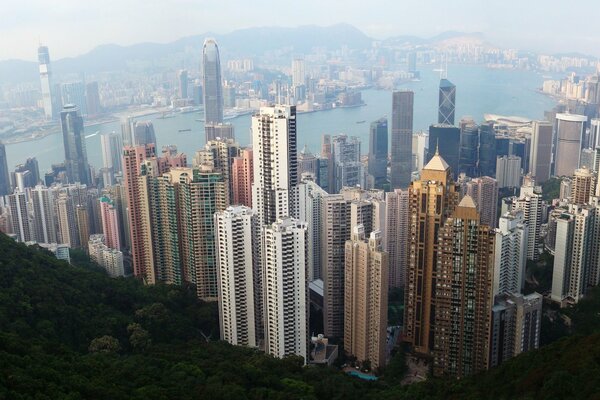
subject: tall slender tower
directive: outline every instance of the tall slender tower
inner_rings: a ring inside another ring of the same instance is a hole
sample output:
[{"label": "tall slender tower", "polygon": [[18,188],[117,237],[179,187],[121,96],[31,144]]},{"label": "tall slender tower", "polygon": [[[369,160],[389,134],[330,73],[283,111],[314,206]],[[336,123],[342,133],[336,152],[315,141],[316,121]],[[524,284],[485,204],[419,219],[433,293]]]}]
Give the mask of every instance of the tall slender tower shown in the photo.
[{"label": "tall slender tower", "polygon": [[533,121],[530,152],[529,173],[535,177],[535,181],[540,185],[549,179],[551,174],[552,160],[553,128],[551,123],[544,121]]},{"label": "tall slender tower", "polygon": [[53,192],[49,189],[38,184],[31,192],[34,218],[34,222],[35,240],[39,243],[57,243],[57,233],[55,209],[54,198]]},{"label": "tall slender tower", "polygon": [[493,304],[492,293],[492,274],[494,259],[494,235],[492,229],[479,223],[479,216],[473,199],[467,195],[461,201],[450,218],[446,220],[440,230],[437,257],[437,267],[435,295],[434,356],[434,374],[462,377],[487,369],[490,339],[490,318]]},{"label": "tall slender tower", "polygon": [[254,347],[258,346],[259,333],[257,329],[255,307],[254,280],[255,262],[253,249],[257,240],[253,235],[255,231],[255,213],[249,208],[245,206],[235,206],[215,214],[215,229],[218,276],[219,312],[221,339],[233,344]]},{"label": "tall slender tower", "polygon": [[[204,40],[203,51],[203,87],[205,124],[218,124],[223,122],[223,101],[221,71],[219,51],[216,41],[211,38]],[[206,134],[206,141],[210,140],[208,134]]]},{"label": "tall slender tower", "polygon": [[42,98],[45,117],[48,119],[53,119],[56,117],[57,107],[57,102],[53,95],[52,76],[48,47],[44,46],[40,46],[38,49],[38,56],[41,85]]},{"label": "tall slender tower", "polygon": [[438,120],[438,124],[443,124],[454,125],[455,119],[455,106],[456,86],[447,79],[444,78],[440,80],[439,91],[439,99]]},{"label": "tall slender tower", "polygon": [[409,188],[410,204],[410,224],[409,261],[406,281],[404,327],[406,340],[413,345],[414,351],[428,355],[433,348],[434,332],[435,286],[437,265],[438,243],[438,231],[443,225],[446,219],[451,215],[459,201],[459,190],[452,178],[452,172],[449,166],[437,151],[421,172],[420,180],[413,181]]},{"label": "tall slender tower", "polygon": [[292,218],[284,218],[277,221],[264,229],[262,248],[264,282],[268,282],[264,287],[265,347],[266,353],[281,358],[287,355],[303,356],[306,364],[308,358],[308,284],[306,270],[306,223]]},{"label": "tall slender tower", "polygon": [[528,242],[529,228],[525,220],[523,211],[518,210],[505,213],[499,220],[499,226],[495,231],[495,258],[494,269],[493,292],[494,297],[499,294],[519,293],[524,289],[527,255],[527,246]]},{"label": "tall slender tower", "polygon": [[409,257],[408,259],[410,230],[410,196],[408,190],[396,189],[392,192],[386,193],[386,236],[387,248],[386,250],[389,255],[389,288],[395,288],[404,287],[406,279]]},{"label": "tall slender tower", "polygon": [[345,243],[345,275],[344,350],[348,353],[353,355],[360,361],[370,361],[372,369],[385,366],[387,349],[386,341],[388,297],[388,254],[383,251],[382,244],[382,236],[380,231],[372,231],[367,242],[365,237],[364,228],[361,224],[353,228],[353,238]]},{"label": "tall slender tower", "polygon": [[232,166],[231,184],[232,186],[232,199],[231,203],[234,205],[244,205],[248,207],[252,207],[252,197],[253,169],[253,152],[251,148],[240,150],[240,155],[234,158]]},{"label": "tall slender tower", "polygon": [[70,104],[64,106],[60,115],[62,128],[65,157],[65,164],[67,172],[67,176],[70,183],[74,183],[89,184],[90,173],[87,155],[84,131],[83,120],[77,106]]},{"label": "tall slender tower", "polygon": [[369,143],[368,172],[374,182],[374,187],[378,189],[383,189],[383,185],[387,182],[388,145],[388,126],[387,119],[383,118],[373,122],[372,121],[370,128]]},{"label": "tall slender tower", "polygon": [[121,135],[114,132],[110,133],[105,133],[100,136],[103,162],[103,171],[104,185],[109,186],[115,184],[115,179],[114,174],[122,172],[122,151],[123,147]]},{"label": "tall slender tower", "polygon": [[105,239],[107,247],[117,250],[121,250],[121,241],[118,210],[113,200],[106,196],[104,196],[99,199],[100,205],[102,224],[102,229]]},{"label": "tall slender tower", "polygon": [[277,106],[271,107],[262,107],[259,112],[252,117],[253,166],[254,172],[253,192],[252,197],[253,205],[258,214],[258,221],[259,227],[271,224],[277,220],[285,217],[292,216],[295,209],[295,193],[298,182],[297,165],[296,110],[295,106]]},{"label": "tall slender tower", "polygon": [[11,187],[8,169],[8,164],[6,154],[6,149],[4,143],[0,143],[0,196],[4,196],[11,193]]},{"label": "tall slender tower", "polygon": [[29,218],[29,202],[28,204],[26,193],[18,190],[8,196],[12,223],[12,230],[17,236],[17,241],[24,242],[30,241],[34,238]]},{"label": "tall slender tower", "polygon": [[392,189],[408,187],[411,181],[412,165],[412,145],[413,123],[414,92],[410,91],[399,91],[393,93],[392,112],[391,145],[391,171],[390,180]]}]

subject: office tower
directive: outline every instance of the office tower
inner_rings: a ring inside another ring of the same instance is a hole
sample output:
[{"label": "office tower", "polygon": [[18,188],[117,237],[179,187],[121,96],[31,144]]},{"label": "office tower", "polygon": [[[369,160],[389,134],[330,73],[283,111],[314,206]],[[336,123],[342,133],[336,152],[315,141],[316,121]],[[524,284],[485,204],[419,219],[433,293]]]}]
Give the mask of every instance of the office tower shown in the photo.
[{"label": "office tower", "polygon": [[500,157],[497,157],[496,170],[496,177],[499,188],[513,187],[519,187],[521,180],[521,158],[517,156],[504,156]]},{"label": "office tower", "polygon": [[120,122],[121,128],[121,133],[123,146],[135,146],[134,129],[134,122],[133,117],[129,116],[130,117],[123,117]]},{"label": "office tower", "polygon": [[302,176],[303,173],[308,173],[312,175],[316,178],[318,177],[319,167],[319,159],[313,154],[308,150],[307,146],[304,146],[303,150],[298,154],[298,176]]},{"label": "office tower", "polygon": [[99,199],[101,212],[102,226],[102,230],[105,240],[105,244],[110,248],[120,250],[122,246],[119,222],[119,211],[111,197],[103,196]]},{"label": "office tower", "polygon": [[306,78],[305,67],[305,62],[304,58],[300,57],[295,57],[292,62],[292,84],[294,87],[298,86],[305,85]]},{"label": "office tower", "polygon": [[54,119],[56,116],[57,106],[57,102],[54,96],[53,91],[52,73],[50,65],[50,60],[48,47],[44,46],[40,46],[38,49],[38,57],[41,86],[42,99],[45,117],[48,119]]},{"label": "office tower", "polygon": [[490,354],[489,367],[496,367],[503,362],[524,352],[539,348],[543,296],[538,293],[524,295],[517,293],[507,294],[496,297],[494,305],[492,309]]},{"label": "office tower", "polygon": [[383,189],[383,187],[387,182],[388,145],[388,125],[386,117],[373,122],[372,122],[370,126],[369,140],[368,173],[374,181],[374,187],[378,189]]},{"label": "office tower", "polygon": [[320,162],[319,181],[319,185],[325,190],[329,193],[335,193],[335,171],[333,155],[331,141],[331,135],[326,134],[322,136],[322,141]]},{"label": "office tower", "polygon": [[509,211],[516,210],[522,210],[524,213],[524,217],[529,229],[527,251],[527,258],[530,260],[537,261],[539,257],[539,242],[543,210],[543,203],[541,191],[541,188],[529,184],[528,186],[521,186],[519,198],[513,198],[511,202],[511,206]]},{"label": "office tower", "polygon": [[105,133],[101,134],[100,139],[103,163],[103,177],[105,186],[109,186],[115,184],[115,174],[122,172],[122,150],[123,148],[122,139],[120,135],[114,132],[111,133]]},{"label": "office tower", "polygon": [[234,108],[236,104],[236,87],[230,83],[228,85],[227,81],[226,83],[223,87],[223,97],[224,107],[227,108]]},{"label": "office tower", "polygon": [[278,105],[273,107],[261,107],[260,111],[252,117],[253,171],[253,191],[252,198],[253,206],[258,214],[258,226],[270,225],[277,220],[291,215],[291,211],[295,209],[295,188],[298,182],[297,167],[296,106],[282,106]]},{"label": "office tower", "polygon": [[581,151],[586,125],[587,119],[584,115],[568,114],[559,114],[556,114],[557,125],[556,126],[556,142],[554,158],[554,175],[559,176],[571,176],[579,166],[579,156]]},{"label": "office tower", "polygon": [[447,219],[440,230],[437,258],[438,262],[435,284],[434,371],[434,375],[440,376],[445,375],[464,377],[488,368],[488,362],[490,338],[490,317],[493,305],[492,288],[494,257],[494,232],[487,226],[480,224],[477,209],[471,197],[467,195],[461,201],[450,218]]},{"label": "office tower", "polygon": [[434,300],[438,251],[440,247],[438,243],[438,230],[453,211],[458,203],[460,194],[457,186],[453,181],[451,168],[437,152],[421,172],[419,180],[413,181],[409,189],[410,212],[409,253],[409,261],[406,279],[405,292],[404,334],[407,342],[411,344],[417,353],[429,354],[433,347],[434,327],[432,323],[434,319]]},{"label": "office tower", "polygon": [[263,275],[265,284],[263,288],[265,333],[265,353],[281,358],[287,355],[295,355],[303,357],[306,364],[308,357],[308,286],[306,270],[306,223],[288,217],[277,221],[264,227],[262,238]]},{"label": "office tower", "polygon": [[551,175],[552,159],[553,127],[549,122],[541,121],[533,121],[532,126],[532,130],[529,165],[529,173],[534,176],[537,183],[541,184],[548,180]]},{"label": "office tower", "polygon": [[51,190],[41,185],[37,185],[31,192],[31,203],[33,207],[34,223],[33,225],[35,241],[39,243],[57,243],[57,231],[55,210],[54,199],[54,195]]},{"label": "office tower", "polygon": [[155,132],[152,121],[135,121],[132,128],[133,132],[133,139],[136,146],[142,146],[153,143],[156,144],[156,137]]},{"label": "office tower", "polygon": [[193,101],[195,105],[202,105],[203,103],[203,91],[202,82],[200,79],[196,79],[194,82],[192,89],[192,95]]},{"label": "office tower", "polygon": [[495,258],[494,269],[493,292],[494,297],[499,294],[508,293],[519,293],[524,289],[527,257],[527,249],[529,232],[529,228],[524,216],[524,212],[520,210],[505,213],[499,220],[499,225],[495,232]]},{"label": "office tower", "polygon": [[252,195],[253,171],[253,152],[251,147],[246,149],[241,149],[239,156],[235,157],[231,168],[232,196],[231,205],[244,205],[248,207],[252,207]]},{"label": "office tower", "polygon": [[360,140],[356,137],[349,137],[344,134],[333,136],[331,146],[334,165],[334,189],[336,193],[340,191],[345,187],[357,187],[355,186],[365,187],[364,170],[364,164],[360,162],[361,148]]},{"label": "office tower", "polygon": [[322,219],[321,215],[322,209],[322,200],[327,194],[314,180],[314,175],[306,174],[301,175],[301,181],[298,186],[298,210],[297,214],[299,220],[307,222],[307,271],[309,282],[322,278],[321,263],[322,223]]},{"label": "office tower", "polygon": [[413,73],[413,74],[418,72],[416,66],[416,62],[417,56],[416,52],[409,52],[407,55],[407,68],[408,72]]},{"label": "office tower", "polygon": [[78,82],[61,83],[61,89],[62,103],[65,107],[70,104],[74,105],[78,107],[81,115],[88,116],[87,108],[87,104],[85,92],[85,86],[83,82],[78,81]]},{"label": "office tower", "polygon": [[498,185],[496,180],[488,176],[484,176],[482,177],[473,179],[466,183],[466,194],[473,198],[480,215],[480,221],[482,225],[486,225],[492,228],[496,228],[497,222]]},{"label": "office tower", "polygon": [[360,362],[368,361],[373,370],[386,365],[387,344],[386,340],[387,334],[388,290],[388,272],[389,262],[388,255],[383,249],[381,231],[372,231],[367,242],[365,237],[364,226],[359,224],[353,228],[352,240],[347,241],[345,247],[344,351],[352,355]]},{"label": "office tower", "polygon": [[88,164],[83,122],[78,107],[72,104],[68,104],[64,106],[60,115],[62,130],[65,155],[65,162],[67,178],[70,183],[74,183],[89,184],[89,177],[90,173]]},{"label": "office tower", "polygon": [[37,160],[34,156],[33,158],[28,158],[24,164],[17,165],[13,174],[13,182],[15,187],[23,191],[26,188],[32,188],[36,186],[39,182],[39,168]]},{"label": "office tower", "polygon": [[429,136],[428,155],[427,160],[431,160],[437,151],[449,166],[454,178],[458,177],[459,165],[460,137],[460,128],[450,125],[437,124],[429,126]]},{"label": "office tower", "polygon": [[590,148],[595,149],[600,146],[600,118],[591,118],[590,129],[586,148],[587,147]]},{"label": "office tower", "polygon": [[66,190],[61,190],[56,201],[56,213],[58,222],[59,242],[67,245],[71,248],[76,248],[80,247],[79,235],[76,212],[73,203],[73,199],[71,198]]},{"label": "office tower", "polygon": [[339,338],[343,337],[344,321],[343,317],[344,307],[344,250],[345,242],[351,238],[352,227],[362,224],[368,234],[375,230],[385,231],[385,212],[384,193],[380,191],[366,191],[359,188],[345,188],[338,194],[332,194],[325,196],[321,199],[321,273],[324,284],[323,306],[324,326],[324,332],[326,336]]},{"label": "office tower", "polygon": [[594,221],[594,208],[589,205],[578,205],[570,204],[567,211],[560,215],[556,222],[556,238],[554,262],[552,277],[551,299],[562,304],[563,301],[577,303],[584,295],[587,288],[591,257],[590,256],[593,247]]},{"label": "office tower", "polygon": [[412,162],[412,145],[413,123],[414,92],[410,91],[399,91],[393,93],[392,109],[391,148],[391,162],[390,183],[392,189],[401,188],[406,188],[410,183],[412,170],[411,166]]},{"label": "office tower", "polygon": [[591,170],[586,167],[574,170],[573,177],[571,183],[571,194],[570,199],[572,204],[582,205],[590,203],[590,196],[594,195],[596,184],[596,175]]},{"label": "office tower", "polygon": [[26,242],[34,240],[34,236],[32,230],[29,217],[29,202],[28,204],[26,193],[21,191],[16,191],[8,196],[8,202],[10,210],[12,225],[12,231],[16,236],[18,241],[22,242]]},{"label": "office tower", "polygon": [[125,276],[123,257],[123,253],[117,249],[111,248],[104,243],[104,236],[101,234],[95,234],[90,236],[88,243],[87,250],[91,259],[105,269],[109,276],[114,277]]},{"label": "office tower", "polygon": [[478,170],[479,135],[479,128],[473,119],[467,118],[463,118],[460,122],[460,137],[459,160],[459,173],[464,173],[470,177],[475,177],[479,175]]},{"label": "office tower", "polygon": [[396,189],[392,192],[386,193],[386,236],[387,248],[386,250],[389,255],[389,288],[400,288],[405,286],[406,276],[408,266],[409,238],[410,227],[409,223],[410,205],[409,200],[410,198],[408,190]]},{"label": "office tower", "polygon": [[178,97],[181,99],[187,99],[188,97],[188,71],[186,70],[179,70],[177,74],[178,93]]},{"label": "office tower", "polygon": [[443,124],[454,125],[455,117],[455,108],[456,86],[446,79],[441,79],[439,87],[439,99],[438,120],[438,124]]},{"label": "office tower", "polygon": [[413,134],[412,145],[413,167],[413,171],[420,171],[424,166],[427,155],[429,143],[429,134],[426,132],[418,132]]},{"label": "office tower", "polygon": [[0,196],[4,196],[11,193],[11,187],[9,175],[7,159],[6,154],[6,149],[4,143],[0,143]]},{"label": "office tower", "polygon": [[479,163],[478,167],[480,176],[495,176],[497,151],[495,131],[492,122],[487,123],[482,123],[479,127]]},{"label": "office tower", "polygon": [[[203,50],[203,89],[204,117],[205,125],[211,123],[218,124],[223,122],[223,102],[222,87],[221,70],[218,46],[215,40],[209,38],[204,41]],[[206,141],[211,139],[206,132]]]},{"label": "office tower", "polygon": [[87,114],[91,116],[95,116],[101,113],[102,109],[101,108],[99,92],[98,82],[90,82],[86,84],[86,98]]},{"label": "office tower", "polygon": [[586,148],[581,150],[580,159],[580,168],[586,167],[595,172],[596,162],[596,151],[600,149],[594,150],[596,149]]},{"label": "office tower", "polygon": [[221,139],[230,139],[235,140],[235,134],[234,127],[231,123],[226,123],[206,122],[205,125],[205,136],[207,142],[212,140]]},{"label": "office tower", "polygon": [[256,220],[254,211],[245,206],[235,206],[216,213],[215,218],[216,249],[218,272],[218,286],[220,333],[220,338],[234,345],[257,347],[259,343],[259,334],[256,323],[254,284],[255,264],[253,249],[259,240],[254,237]]},{"label": "office tower", "polygon": [[78,246],[84,250],[88,248],[88,242],[90,235],[91,231],[90,220],[87,206],[79,204],[74,207],[75,213],[75,218],[77,226],[78,238]]}]

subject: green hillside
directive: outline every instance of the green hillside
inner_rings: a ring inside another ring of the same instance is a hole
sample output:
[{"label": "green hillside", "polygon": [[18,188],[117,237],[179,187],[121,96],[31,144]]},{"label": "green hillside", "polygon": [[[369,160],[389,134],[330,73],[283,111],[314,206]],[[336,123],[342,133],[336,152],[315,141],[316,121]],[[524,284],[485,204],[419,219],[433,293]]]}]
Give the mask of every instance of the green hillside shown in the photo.
[{"label": "green hillside", "polygon": [[73,267],[55,259],[44,251],[25,247],[0,234],[0,385],[0,399],[264,399],[521,399],[600,398],[600,333],[600,291],[596,291],[589,301],[583,303],[571,315],[577,335],[565,338],[539,351],[526,354],[493,371],[462,381],[433,381],[401,388],[394,377],[370,383],[351,378],[334,369],[306,367],[296,358],[278,360],[250,349],[234,347],[218,341],[217,307],[195,300],[193,288],[160,285],[147,287],[132,279],[111,279],[100,270],[87,267]]}]

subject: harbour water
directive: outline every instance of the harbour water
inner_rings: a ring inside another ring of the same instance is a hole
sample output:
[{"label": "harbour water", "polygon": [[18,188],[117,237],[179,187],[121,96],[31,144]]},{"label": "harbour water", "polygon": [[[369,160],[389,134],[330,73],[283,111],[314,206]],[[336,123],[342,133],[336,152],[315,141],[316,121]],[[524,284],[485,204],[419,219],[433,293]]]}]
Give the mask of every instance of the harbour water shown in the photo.
[{"label": "harbour water", "polygon": [[[456,123],[463,116],[470,116],[479,122],[485,113],[520,116],[535,119],[541,119],[545,110],[549,110],[555,105],[555,101],[537,92],[544,79],[542,75],[531,71],[490,69],[480,66],[457,65],[449,67],[448,78],[457,86],[456,103]],[[370,122],[384,116],[391,117],[391,91],[370,89],[362,92],[365,107],[341,108],[311,113],[299,114],[297,124],[299,149],[307,146],[309,150],[316,153],[320,151],[321,135],[344,133],[358,137],[362,140],[362,154],[368,153],[368,135]],[[160,114],[139,118],[153,120],[159,150],[162,145],[174,144],[191,159],[195,151],[204,145],[204,127],[202,122],[196,121],[201,115],[195,113],[184,113],[171,118],[160,119]],[[27,157],[37,157],[41,173],[50,169],[51,164],[61,162],[64,158],[63,142],[60,134],[53,134],[38,140],[6,145],[9,168],[14,169],[15,165],[24,162]],[[421,70],[421,81],[405,82],[401,87],[415,91],[414,120],[414,131],[426,130],[431,123],[437,122],[437,113],[439,74],[431,69]],[[102,165],[99,134],[113,131],[120,132],[120,122],[114,122],[86,127],[86,143],[89,163],[98,170]],[[228,121],[235,126],[236,138],[243,146],[250,143],[251,115],[244,115]]]}]

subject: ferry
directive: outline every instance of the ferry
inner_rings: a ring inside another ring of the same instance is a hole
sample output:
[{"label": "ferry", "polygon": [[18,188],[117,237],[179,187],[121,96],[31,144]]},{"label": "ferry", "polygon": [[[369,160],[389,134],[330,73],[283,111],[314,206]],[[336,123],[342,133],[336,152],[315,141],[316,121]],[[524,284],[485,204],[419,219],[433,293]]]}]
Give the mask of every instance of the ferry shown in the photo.
[{"label": "ferry", "polygon": [[189,132],[192,130],[189,128],[185,129],[179,129],[178,132],[180,133]]},{"label": "ferry", "polygon": [[356,124],[362,124],[366,122],[366,120],[362,120],[360,121],[356,121]]}]

